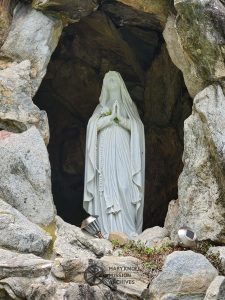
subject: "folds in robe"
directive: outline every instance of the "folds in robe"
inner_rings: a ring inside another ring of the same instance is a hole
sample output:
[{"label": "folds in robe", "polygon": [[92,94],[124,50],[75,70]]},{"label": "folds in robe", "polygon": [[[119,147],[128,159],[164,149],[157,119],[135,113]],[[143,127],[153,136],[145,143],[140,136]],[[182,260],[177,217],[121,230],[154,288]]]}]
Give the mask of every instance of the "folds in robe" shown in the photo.
[{"label": "folds in robe", "polygon": [[[123,209],[130,209],[124,205],[128,200],[135,208],[135,212],[134,221],[137,234],[142,231],[143,218],[144,196],[145,157],[145,144],[144,127],[140,119],[136,106],[133,102],[119,73],[114,71],[109,71],[105,76],[100,97],[100,103],[95,110],[87,125],[86,140],[85,173],[83,207],[91,215],[96,214],[96,209],[100,210],[105,207],[105,215],[118,212]],[[103,111],[108,105],[108,97],[106,79],[110,76],[114,76],[119,82],[121,93],[121,98],[118,104],[122,114],[126,118],[129,129],[123,128],[116,123],[99,131],[98,128],[98,123]],[[125,213],[129,214],[129,210]]]}]

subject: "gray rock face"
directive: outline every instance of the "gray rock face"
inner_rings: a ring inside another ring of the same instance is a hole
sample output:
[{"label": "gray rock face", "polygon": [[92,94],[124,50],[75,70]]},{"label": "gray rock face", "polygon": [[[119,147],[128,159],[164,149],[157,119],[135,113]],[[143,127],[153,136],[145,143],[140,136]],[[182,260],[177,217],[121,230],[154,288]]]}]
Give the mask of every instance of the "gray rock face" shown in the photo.
[{"label": "gray rock face", "polygon": [[190,251],[176,251],[171,254],[166,258],[165,263],[162,270],[158,276],[154,278],[149,288],[150,292],[150,300],[175,300],[179,299],[185,300],[189,299],[198,300],[203,300],[205,295],[206,291],[210,284],[219,273],[203,255],[189,250]]},{"label": "gray rock face", "polygon": [[[217,0],[208,1],[196,0],[192,1],[186,0],[178,0],[173,2],[178,13],[176,20],[172,25],[171,18],[169,19],[164,33],[164,37],[167,43],[170,55],[173,61],[179,69],[181,69],[184,75],[185,82],[189,92],[193,97],[205,87],[207,86],[208,82],[219,82],[225,77],[225,73],[224,56],[225,58],[224,47],[225,42],[224,25],[225,9],[223,1]],[[189,21],[191,20],[195,20],[195,22]]]},{"label": "gray rock face", "polygon": [[21,277],[26,277],[30,278],[37,277],[49,274],[52,266],[52,262],[41,258],[36,256],[32,254],[18,254],[18,253],[2,249],[0,249],[0,279],[13,276],[14,277],[20,276]]},{"label": "gray rock face", "polygon": [[204,81],[198,76],[197,72],[197,68],[195,64],[190,59],[187,54],[184,50],[176,30],[176,17],[172,15],[168,17],[166,25],[163,32],[163,36],[166,42],[167,49],[171,58],[172,62],[182,71],[185,83],[187,87],[189,94],[193,97],[200,91],[204,88]]},{"label": "gray rock face", "polygon": [[32,66],[32,83],[31,92],[33,97],[35,94],[46,72],[46,69],[52,53],[54,50],[57,44],[63,28],[62,21],[56,18],[45,15],[27,5],[22,4],[18,4],[15,10],[10,31],[6,40],[1,49],[3,55],[19,61],[30,59]]},{"label": "gray rock face", "polygon": [[115,284],[118,291],[127,295],[129,299],[143,299],[142,294],[146,289],[149,282],[148,276],[141,271],[143,271],[142,262],[138,259],[134,257],[130,256],[123,257],[109,256],[104,256],[98,261],[95,260],[95,263],[104,269],[105,274],[107,274],[111,279],[115,279]]},{"label": "gray rock face", "polygon": [[[198,75],[203,79],[205,83],[210,81],[222,79],[225,75],[225,70],[224,59],[225,55],[224,50],[225,39],[224,30],[225,7],[223,1],[217,0],[196,0],[192,1],[186,0],[175,0],[174,4],[180,18],[177,18],[176,27],[182,45],[191,60],[196,64]],[[190,22],[189,19],[196,20],[196,22]]]},{"label": "gray rock face", "polygon": [[39,224],[47,225],[53,221],[55,214],[55,208],[53,202],[51,191],[51,182],[50,177],[51,173],[47,150],[43,140],[39,132],[35,127],[32,127],[21,134],[11,133],[10,136],[4,139],[0,139],[0,167],[1,171],[0,184],[0,197],[10,204],[28,218],[32,222]]},{"label": "gray rock face", "polygon": [[0,71],[0,128],[14,132],[22,132],[35,125],[40,132],[46,144],[48,143],[49,139],[49,128],[47,116],[46,112],[39,109],[32,101],[32,84],[30,75],[31,73],[31,64],[29,60],[25,60],[20,63],[13,63],[6,65],[6,68]]},{"label": "gray rock face", "polygon": [[225,277],[223,276],[217,276],[211,283],[206,293],[204,300],[224,300],[225,298]]},{"label": "gray rock face", "polygon": [[225,246],[212,246],[214,247],[210,247],[208,251],[208,254],[213,254],[219,257],[220,261],[220,266],[224,273],[225,271]]},{"label": "gray rock face", "polygon": [[62,14],[66,17],[67,17],[68,21],[77,21],[81,18],[86,16],[90,14],[97,9],[99,4],[100,4],[100,0],[81,0],[83,1],[75,0],[54,0],[56,1],[50,0],[33,0],[32,5],[35,9],[40,10],[54,10],[61,13]]},{"label": "gray rock face", "polygon": [[23,299],[32,300],[40,300],[44,299],[49,300],[56,300],[69,299],[73,300],[94,299],[92,300],[110,299],[121,300],[128,299],[127,296],[120,293],[116,291],[111,291],[109,287],[108,287],[103,284],[91,286],[86,283],[82,284],[81,283],[65,282],[56,279],[50,275],[44,275],[46,276],[35,277],[37,278],[19,277],[11,277],[0,280],[1,296],[3,291],[5,291],[4,300],[13,299],[19,300]]},{"label": "gray rock face", "polygon": [[[118,26],[123,26],[123,24],[135,26],[141,26],[139,27],[149,28],[154,30],[161,31],[163,25],[158,15],[153,12],[148,13],[144,11],[133,8],[132,5],[135,6],[135,3],[131,1],[131,3],[125,1],[125,4],[123,3],[124,1],[116,1],[114,2],[110,1],[105,1],[102,6],[104,11],[109,15]],[[165,11],[164,19],[166,19],[166,13]]]},{"label": "gray rock face", "polygon": [[117,22],[119,26],[126,24],[130,25],[134,25],[147,28],[149,27],[159,31],[165,26],[166,21],[167,17],[171,10],[172,6],[170,2],[166,0],[153,0],[149,1],[137,0],[118,0],[114,1],[105,1],[102,3],[103,9],[110,13],[110,15],[114,17],[114,22]]},{"label": "gray rock face", "polygon": [[41,299],[58,300],[66,299],[77,300],[90,299],[97,300],[110,299],[121,300],[128,298],[124,297],[117,296],[117,292],[111,291],[109,287],[105,286],[102,284],[98,286],[91,286],[88,284],[69,283],[53,282],[48,283],[43,282],[39,283],[33,284],[28,288],[27,293],[27,298],[25,299],[32,300],[43,300]]},{"label": "gray rock face", "polygon": [[82,258],[71,259],[61,258],[55,258],[53,266],[51,272],[53,273],[56,278],[69,282],[86,283],[86,282],[84,278],[84,273],[87,268],[89,265],[89,259],[84,257]]},{"label": "gray rock face", "polygon": [[225,210],[224,200],[225,186],[225,178],[224,174],[225,160],[225,99],[221,87],[217,85],[213,86],[211,85],[197,95],[194,100],[192,115],[184,121],[184,149],[183,158],[184,168],[178,179],[178,202],[176,208],[172,210],[176,215],[170,212],[170,208],[174,208],[174,205],[170,206],[166,220],[165,227],[171,230],[171,239],[176,241],[177,231],[181,226],[186,225],[190,227],[196,232],[198,240],[210,239],[214,241],[224,242],[224,230],[225,222],[224,218]]},{"label": "gray rock face", "polygon": [[89,258],[94,258],[97,256],[102,256],[106,254],[110,254],[112,251],[112,245],[110,241],[103,239],[94,238],[90,235],[83,232],[80,228],[65,222],[58,216],[56,216],[56,223],[57,227],[56,234],[57,238],[54,244],[54,254],[68,259],[69,258],[73,259],[77,258],[81,258],[85,256]]},{"label": "gray rock face", "polygon": [[149,228],[145,230],[140,234],[136,237],[133,239],[136,241],[140,240],[141,242],[146,243],[146,245],[150,247],[153,243],[158,242],[166,237],[168,237],[169,233],[167,229],[158,226],[154,226],[156,227]]},{"label": "gray rock face", "polygon": [[23,277],[8,277],[10,278],[5,278],[0,280],[0,288],[1,292],[0,296],[5,300],[9,300],[14,299],[18,300],[23,299],[26,297],[26,292],[29,287],[31,283],[33,278]]},{"label": "gray rock face", "polygon": [[1,5],[0,20],[1,20],[0,25],[0,47],[1,47],[8,33],[11,22],[12,16],[11,18],[10,12],[9,12],[7,7],[4,6],[6,5]]},{"label": "gray rock face", "polygon": [[38,255],[42,254],[45,251],[51,240],[51,237],[44,232],[40,227],[31,222],[18,211],[1,199],[0,200],[0,246],[1,246],[21,252],[32,252]]}]

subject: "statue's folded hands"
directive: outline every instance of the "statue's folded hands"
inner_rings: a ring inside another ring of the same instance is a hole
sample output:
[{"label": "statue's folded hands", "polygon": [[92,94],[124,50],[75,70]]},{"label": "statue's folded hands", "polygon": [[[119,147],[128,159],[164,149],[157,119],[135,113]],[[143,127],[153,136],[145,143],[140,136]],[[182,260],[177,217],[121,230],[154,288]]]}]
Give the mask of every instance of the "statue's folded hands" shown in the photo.
[{"label": "statue's folded hands", "polygon": [[112,125],[114,121],[113,120],[113,116],[111,115],[107,115],[109,116],[101,116],[98,120],[97,125],[97,129],[98,131],[101,130],[106,127]]},{"label": "statue's folded hands", "polygon": [[131,130],[131,124],[130,120],[126,118],[121,117],[117,119],[119,120],[118,121],[117,124],[124,128],[128,130]]}]

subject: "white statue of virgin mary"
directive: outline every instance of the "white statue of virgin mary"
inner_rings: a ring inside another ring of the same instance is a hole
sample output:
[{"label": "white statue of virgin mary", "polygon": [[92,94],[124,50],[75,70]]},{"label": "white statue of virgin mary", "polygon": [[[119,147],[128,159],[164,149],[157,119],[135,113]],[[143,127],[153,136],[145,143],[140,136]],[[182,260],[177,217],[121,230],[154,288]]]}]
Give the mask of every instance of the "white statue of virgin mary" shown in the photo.
[{"label": "white statue of virgin mary", "polygon": [[145,145],[144,126],[140,119],[137,109],[128,92],[124,82],[120,74],[115,71],[109,71],[104,77],[102,89],[100,97],[100,102],[97,106],[87,125],[86,142],[85,173],[84,191],[83,208],[91,215],[99,215],[98,219],[104,238],[108,238],[110,232],[114,231],[125,232],[131,239],[142,232],[144,199],[145,150]]}]

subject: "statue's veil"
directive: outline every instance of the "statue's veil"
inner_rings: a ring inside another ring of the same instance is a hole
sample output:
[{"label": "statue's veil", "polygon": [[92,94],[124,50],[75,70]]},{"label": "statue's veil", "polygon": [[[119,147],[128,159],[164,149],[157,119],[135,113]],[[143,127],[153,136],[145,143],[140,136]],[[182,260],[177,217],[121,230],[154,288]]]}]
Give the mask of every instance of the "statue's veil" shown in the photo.
[{"label": "statue's veil", "polygon": [[94,215],[92,203],[95,197],[96,189],[96,181],[97,167],[96,163],[97,153],[97,122],[103,107],[107,106],[108,92],[106,82],[109,77],[113,76],[119,83],[121,91],[122,103],[118,103],[125,110],[131,124],[131,138],[130,142],[132,179],[139,189],[139,199],[134,199],[133,203],[136,203],[137,212],[136,217],[137,231],[140,233],[142,229],[144,200],[144,187],[145,165],[145,144],[144,127],[139,116],[138,111],[135,104],[132,100],[120,73],[113,71],[109,71],[105,75],[99,100],[100,104],[98,104],[93,114],[88,123],[86,135],[86,145],[85,168],[84,193],[83,207],[89,214]]}]

